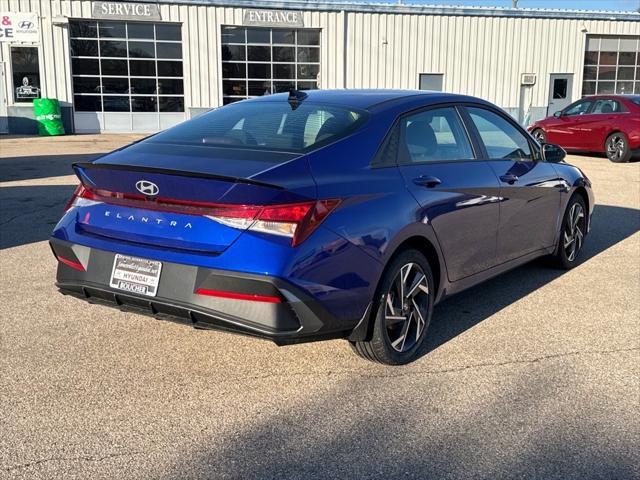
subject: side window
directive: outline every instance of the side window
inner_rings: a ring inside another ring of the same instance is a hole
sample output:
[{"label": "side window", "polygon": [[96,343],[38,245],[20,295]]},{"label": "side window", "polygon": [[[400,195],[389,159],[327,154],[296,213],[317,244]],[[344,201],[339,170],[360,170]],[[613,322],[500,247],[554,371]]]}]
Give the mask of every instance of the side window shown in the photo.
[{"label": "side window", "polygon": [[593,102],[591,101],[580,101],[575,104],[570,106],[563,112],[563,116],[569,116],[582,115],[587,113],[589,109]]},{"label": "side window", "polygon": [[596,101],[594,108],[592,112],[594,114],[604,114],[619,113],[623,110],[620,103],[614,100],[600,100]]},{"label": "side window", "polygon": [[315,142],[316,140],[320,141],[323,139],[318,135],[321,130],[322,126],[332,118],[335,118],[330,113],[322,110],[317,110],[310,113],[307,119],[304,130],[304,143],[305,147]]},{"label": "side window", "polygon": [[531,160],[532,154],[529,142],[525,135],[521,132],[510,122],[501,116],[491,111],[479,108],[467,107],[472,120],[475,125],[488,153],[489,158],[496,159]]},{"label": "side window", "polygon": [[404,117],[400,122],[400,133],[398,162],[402,164],[408,164],[430,162],[473,159],[474,155],[469,141],[458,114],[454,107],[446,107],[429,110]]}]

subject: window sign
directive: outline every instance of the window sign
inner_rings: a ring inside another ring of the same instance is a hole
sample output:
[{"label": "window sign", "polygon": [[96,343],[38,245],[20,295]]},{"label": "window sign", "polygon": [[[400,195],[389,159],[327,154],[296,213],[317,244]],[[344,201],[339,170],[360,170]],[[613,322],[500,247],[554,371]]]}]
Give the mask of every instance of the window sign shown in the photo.
[{"label": "window sign", "polygon": [[0,42],[39,42],[39,37],[38,18],[36,13],[26,12],[18,13],[4,12],[0,12]]},{"label": "window sign", "polygon": [[244,11],[243,24],[247,26],[269,26],[292,27],[304,27],[303,15],[301,11],[263,10],[265,9],[248,9]]},{"label": "window sign", "polygon": [[14,91],[14,101],[18,103],[23,103],[30,102],[35,98],[40,98],[41,94],[40,85],[39,62],[38,48],[34,47],[13,47],[11,50],[11,58],[12,72]]},{"label": "window sign", "polygon": [[94,1],[92,4],[92,17],[100,19],[138,20],[148,20],[161,21],[161,16],[158,4],[134,3],[115,1]]}]

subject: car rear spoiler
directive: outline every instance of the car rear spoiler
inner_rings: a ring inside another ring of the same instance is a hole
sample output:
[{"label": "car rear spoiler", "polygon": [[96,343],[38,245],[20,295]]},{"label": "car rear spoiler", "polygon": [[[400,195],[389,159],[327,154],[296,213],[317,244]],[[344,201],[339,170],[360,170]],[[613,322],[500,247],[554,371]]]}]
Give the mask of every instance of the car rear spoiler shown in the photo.
[{"label": "car rear spoiler", "polygon": [[122,164],[115,164],[84,162],[72,163],[72,167],[78,176],[80,176],[79,170],[103,169],[112,170],[120,170],[133,171],[145,173],[153,173],[171,175],[184,177],[201,178],[223,181],[232,183],[247,184],[277,189],[284,190],[282,186],[245,178],[204,173],[186,171],[153,167],[137,166]]}]

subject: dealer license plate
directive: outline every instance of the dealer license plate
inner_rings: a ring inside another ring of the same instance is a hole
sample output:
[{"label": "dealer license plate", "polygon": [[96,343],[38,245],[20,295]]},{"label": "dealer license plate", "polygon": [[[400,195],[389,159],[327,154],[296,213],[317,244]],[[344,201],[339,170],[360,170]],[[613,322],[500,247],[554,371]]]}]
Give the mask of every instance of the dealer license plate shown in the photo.
[{"label": "dealer license plate", "polygon": [[156,296],[157,292],[162,264],[161,262],[118,254],[115,257],[110,282],[110,286],[117,289],[148,296]]}]

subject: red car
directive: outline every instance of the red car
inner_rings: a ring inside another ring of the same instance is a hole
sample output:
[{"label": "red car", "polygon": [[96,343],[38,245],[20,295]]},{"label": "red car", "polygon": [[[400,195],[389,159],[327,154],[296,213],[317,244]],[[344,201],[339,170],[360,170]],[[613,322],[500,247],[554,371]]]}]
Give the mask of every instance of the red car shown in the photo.
[{"label": "red car", "polygon": [[636,154],[640,152],[640,95],[597,95],[586,97],[573,103],[564,109],[546,118],[535,123],[527,128],[539,143],[557,144],[569,151],[583,151],[605,153],[612,162],[627,162]]}]

